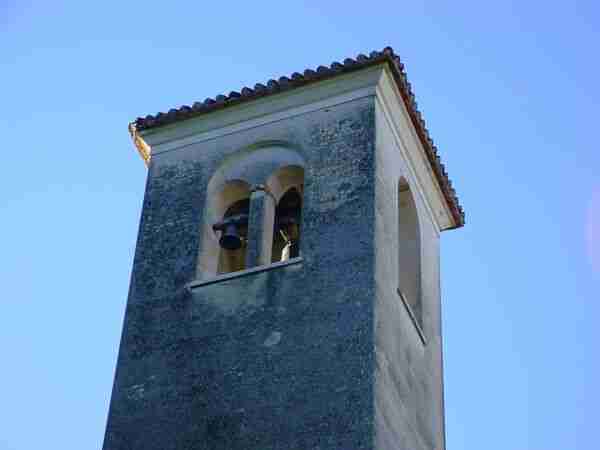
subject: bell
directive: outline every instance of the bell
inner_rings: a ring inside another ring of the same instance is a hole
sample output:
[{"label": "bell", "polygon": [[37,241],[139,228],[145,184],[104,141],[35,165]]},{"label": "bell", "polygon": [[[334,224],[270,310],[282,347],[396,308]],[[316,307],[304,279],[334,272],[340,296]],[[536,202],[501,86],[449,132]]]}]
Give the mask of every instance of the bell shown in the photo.
[{"label": "bell", "polygon": [[227,250],[236,250],[242,247],[242,241],[238,233],[237,225],[234,223],[226,223],[219,241],[221,247]]}]

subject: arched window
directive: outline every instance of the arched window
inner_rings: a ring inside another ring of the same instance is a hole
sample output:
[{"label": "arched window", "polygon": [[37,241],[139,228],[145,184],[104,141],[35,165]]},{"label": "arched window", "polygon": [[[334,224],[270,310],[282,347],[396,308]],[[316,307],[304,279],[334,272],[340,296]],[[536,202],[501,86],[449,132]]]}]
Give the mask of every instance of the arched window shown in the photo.
[{"label": "arched window", "polygon": [[421,278],[421,255],[420,232],[417,208],[410,188],[406,180],[401,179],[398,185],[398,260],[399,270],[398,277],[399,291],[408,305],[416,321],[422,326]]},{"label": "arched window", "polygon": [[[290,165],[278,169],[268,178],[267,187],[276,201],[274,210],[269,214],[272,214],[271,258],[271,262],[284,261],[299,256],[300,252],[301,223],[302,215],[304,179],[304,168],[297,165]],[[267,226],[269,221],[264,221]]]},{"label": "arched window", "polygon": [[197,270],[198,279],[209,280],[217,275],[249,269],[294,257],[299,254],[302,200],[304,177],[304,160],[299,151],[285,145],[271,142],[254,145],[227,156],[213,174],[206,188],[206,200],[203,216]]},{"label": "arched window", "polygon": [[300,228],[301,222],[302,200],[301,187],[291,187],[281,198],[276,208],[275,213],[273,236],[272,257],[272,262],[285,261],[291,258],[299,256]]},{"label": "arched window", "polygon": [[[231,272],[245,268],[246,239],[247,235],[247,220],[250,198],[250,184],[240,179],[233,179],[219,184],[213,188],[209,187],[208,194],[208,199],[205,211],[205,225],[203,229],[202,248],[200,256],[199,273],[200,278],[209,278],[219,274]],[[239,236],[240,248],[235,248],[235,235]]]}]

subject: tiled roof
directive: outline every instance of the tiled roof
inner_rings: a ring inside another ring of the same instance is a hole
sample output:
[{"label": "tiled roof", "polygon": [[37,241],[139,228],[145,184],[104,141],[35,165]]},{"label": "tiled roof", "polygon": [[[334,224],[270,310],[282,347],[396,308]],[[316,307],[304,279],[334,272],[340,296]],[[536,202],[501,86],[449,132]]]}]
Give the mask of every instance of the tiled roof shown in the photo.
[{"label": "tiled roof", "polygon": [[369,55],[359,54],[355,59],[349,58],[345,59],[343,63],[335,62],[328,66],[320,66],[313,70],[308,69],[301,73],[295,72],[289,77],[282,76],[277,80],[270,79],[265,85],[258,83],[253,88],[245,87],[239,92],[233,91],[226,95],[218,95],[214,98],[208,98],[202,102],[196,102],[191,106],[185,105],[167,112],[136,119],[129,127],[137,131],[145,130],[187,119],[266,96],[275,94],[336,76],[340,74],[347,73],[385,62],[389,63],[392,74],[402,96],[412,121],[456,222],[457,227],[464,225],[464,213],[444,166],[441,162],[437,149],[430,137],[423,118],[419,110],[404,70],[404,66],[391,47],[387,47],[380,51],[373,51]]}]

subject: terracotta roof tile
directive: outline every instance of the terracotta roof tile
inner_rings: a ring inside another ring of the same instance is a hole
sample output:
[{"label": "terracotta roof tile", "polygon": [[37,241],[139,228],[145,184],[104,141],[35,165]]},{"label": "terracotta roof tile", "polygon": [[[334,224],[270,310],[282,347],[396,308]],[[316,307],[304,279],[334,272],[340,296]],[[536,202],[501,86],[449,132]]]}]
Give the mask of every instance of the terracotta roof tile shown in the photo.
[{"label": "terracotta roof tile", "polygon": [[335,76],[341,73],[346,73],[384,62],[388,62],[392,70],[392,74],[407,107],[412,121],[449,206],[458,227],[464,225],[464,212],[460,204],[443,165],[440,160],[437,149],[430,137],[423,118],[419,110],[410,84],[407,80],[403,65],[391,47],[386,47],[381,52],[373,51],[367,56],[361,53],[355,58],[346,58],[342,63],[334,62],[329,66],[320,66],[315,70],[306,69],[302,74],[295,72],[289,77],[284,76],[276,80],[271,79],[267,82],[266,86],[260,83],[256,84],[253,89],[246,87],[242,88],[240,92],[233,91],[226,95],[217,95],[214,99],[208,98],[201,102],[196,102],[191,106],[184,105],[177,109],[171,109],[166,114],[161,112],[155,115],[149,115],[144,118],[139,117],[131,125],[137,131],[148,129],[187,119],[211,112],[231,105],[235,105],[256,98],[295,88],[301,86]]}]

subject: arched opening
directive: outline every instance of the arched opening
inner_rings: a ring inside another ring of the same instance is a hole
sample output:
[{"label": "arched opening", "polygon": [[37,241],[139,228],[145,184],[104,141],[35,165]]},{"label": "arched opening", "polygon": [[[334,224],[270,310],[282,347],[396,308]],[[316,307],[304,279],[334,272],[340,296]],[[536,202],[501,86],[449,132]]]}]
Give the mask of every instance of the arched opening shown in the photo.
[{"label": "arched opening", "polygon": [[286,191],[279,201],[275,210],[272,252],[272,262],[283,261],[299,256],[300,230],[302,206],[302,194],[300,190],[302,186],[296,187],[294,186]]},{"label": "arched opening", "polygon": [[[249,268],[248,264],[255,266],[269,264],[273,261],[274,226],[277,207],[285,193],[295,187],[302,199],[304,172],[304,160],[299,152],[280,143],[260,144],[239,150],[226,156],[221,164],[215,171],[206,188],[206,199],[197,269],[197,277],[201,279],[209,279],[217,275]],[[237,226],[245,225],[246,229],[235,229],[225,222],[241,214],[249,214],[248,222]],[[236,242],[240,241],[246,244],[234,249],[229,249],[227,241]],[[226,241],[224,249],[221,242],[224,232],[236,234]],[[281,249],[276,260],[281,260]],[[247,203],[235,204],[243,200]],[[292,255],[296,250],[290,249]]]},{"label": "arched opening", "polygon": [[398,265],[399,269],[398,278],[398,288],[412,312],[419,325],[422,326],[421,278],[421,254],[420,231],[417,208],[410,188],[406,180],[402,179],[398,185]]},{"label": "arched opening", "polygon": [[[247,233],[247,224],[229,224],[229,220],[241,214],[247,214],[250,197],[250,184],[238,178],[207,188],[207,205],[205,211],[203,234],[198,273],[200,278],[209,278],[221,273],[226,273],[237,270],[245,268],[245,240]],[[236,229],[229,227],[229,233],[235,232],[243,244],[241,248],[236,250],[229,250],[222,248],[221,239],[227,228],[227,224],[236,225]]]},{"label": "arched opening", "polygon": [[273,232],[268,234],[270,250],[270,262],[284,261],[300,255],[301,222],[302,216],[304,181],[304,167],[297,165],[289,165],[280,168],[270,176],[267,182],[267,187],[274,199],[274,208],[266,212],[272,220],[265,220],[265,225],[271,228]]}]

